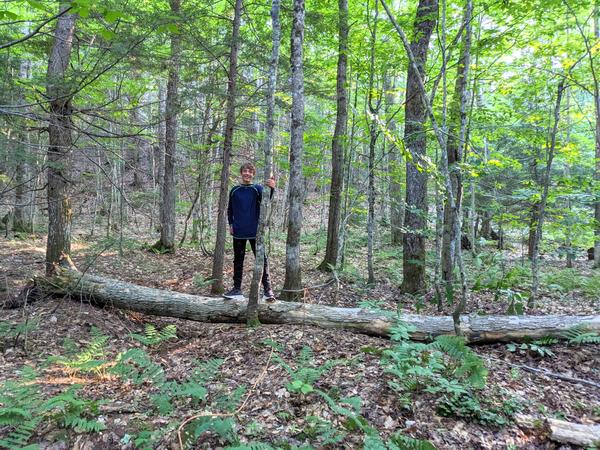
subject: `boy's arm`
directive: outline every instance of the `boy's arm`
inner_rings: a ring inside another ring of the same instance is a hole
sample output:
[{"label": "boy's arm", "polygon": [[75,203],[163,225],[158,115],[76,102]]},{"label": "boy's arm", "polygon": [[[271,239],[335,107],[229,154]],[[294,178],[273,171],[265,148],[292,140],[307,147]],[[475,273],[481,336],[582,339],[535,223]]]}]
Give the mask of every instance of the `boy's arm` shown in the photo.
[{"label": "boy's arm", "polygon": [[274,176],[270,176],[272,177],[268,179],[265,184],[267,186],[270,188],[270,200],[273,197],[276,184],[276,180],[275,180]]}]

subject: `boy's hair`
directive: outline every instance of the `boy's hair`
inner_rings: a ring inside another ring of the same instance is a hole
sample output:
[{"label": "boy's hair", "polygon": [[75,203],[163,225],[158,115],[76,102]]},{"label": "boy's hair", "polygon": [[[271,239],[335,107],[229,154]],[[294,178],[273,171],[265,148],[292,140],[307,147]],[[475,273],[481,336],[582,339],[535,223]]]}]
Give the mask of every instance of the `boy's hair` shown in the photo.
[{"label": "boy's hair", "polygon": [[249,162],[245,162],[247,163],[242,164],[240,168],[240,173],[241,173],[246,169],[252,170],[253,174],[256,174],[256,170],[255,166],[251,163]]}]

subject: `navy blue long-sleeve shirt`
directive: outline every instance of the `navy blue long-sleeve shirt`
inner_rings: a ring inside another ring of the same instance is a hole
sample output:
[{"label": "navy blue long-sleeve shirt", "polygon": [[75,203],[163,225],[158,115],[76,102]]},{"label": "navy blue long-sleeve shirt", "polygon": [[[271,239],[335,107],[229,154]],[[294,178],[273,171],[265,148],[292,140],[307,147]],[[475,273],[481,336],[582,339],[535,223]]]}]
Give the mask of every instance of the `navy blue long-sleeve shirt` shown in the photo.
[{"label": "navy blue long-sleeve shirt", "polygon": [[[262,198],[263,186],[258,184],[240,184],[233,187],[229,193],[228,216],[228,224],[233,227],[233,235],[234,239],[255,239],[257,231],[260,213],[260,205]],[[273,194],[273,190],[271,190],[271,197]]]}]

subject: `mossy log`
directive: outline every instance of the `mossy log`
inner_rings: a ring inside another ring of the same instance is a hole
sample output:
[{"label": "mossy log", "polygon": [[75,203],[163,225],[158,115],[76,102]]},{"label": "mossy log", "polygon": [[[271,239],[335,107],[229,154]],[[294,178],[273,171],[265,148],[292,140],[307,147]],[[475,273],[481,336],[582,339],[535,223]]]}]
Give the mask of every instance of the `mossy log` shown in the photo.
[{"label": "mossy log", "polygon": [[[88,299],[95,304],[131,310],[153,315],[173,317],[212,323],[246,323],[246,301],[231,300],[220,298],[193,295],[151,288],[113,279],[92,275],[83,275],[76,271],[63,270],[60,274],[50,279],[40,277],[35,283],[43,292]],[[394,313],[358,308],[346,308],[304,303],[275,301],[260,304],[258,313],[260,322],[264,324],[281,324],[312,325],[327,328],[340,328],[370,335],[388,337],[396,317]],[[461,317],[461,330],[468,343],[517,342],[549,336],[560,337],[562,332],[576,325],[584,325],[591,330],[600,331],[600,316],[575,316],[557,315],[535,316],[483,316],[470,315]],[[452,318],[448,316],[427,316],[411,314],[402,314],[401,319],[417,329],[411,335],[413,340],[427,341],[436,336],[455,334]]]}]

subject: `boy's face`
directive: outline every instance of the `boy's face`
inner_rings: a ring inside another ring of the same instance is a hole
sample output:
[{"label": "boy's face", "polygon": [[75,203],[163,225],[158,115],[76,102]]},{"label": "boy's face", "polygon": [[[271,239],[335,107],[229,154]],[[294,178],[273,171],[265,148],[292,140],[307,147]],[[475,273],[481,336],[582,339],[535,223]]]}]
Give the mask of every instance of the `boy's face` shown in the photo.
[{"label": "boy's face", "polygon": [[245,184],[251,184],[255,174],[253,170],[249,168],[243,168],[241,172],[242,183]]}]

